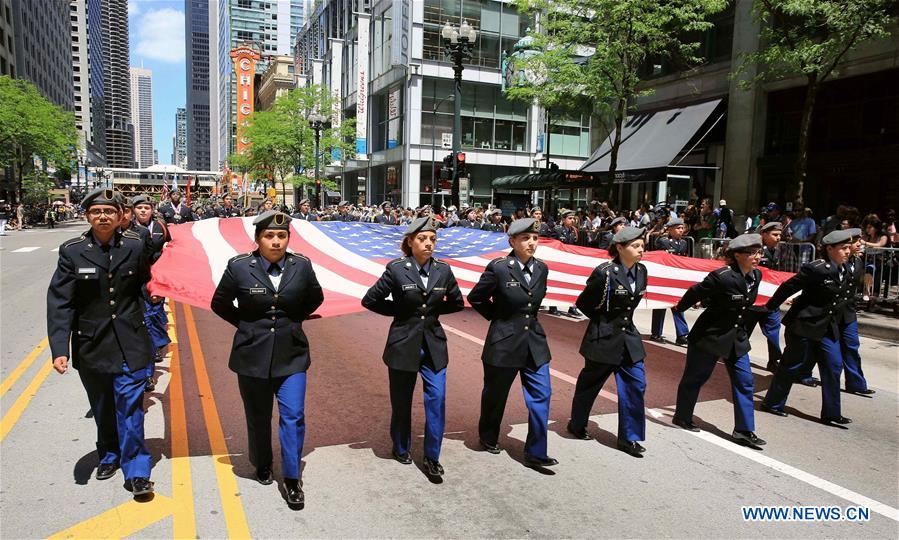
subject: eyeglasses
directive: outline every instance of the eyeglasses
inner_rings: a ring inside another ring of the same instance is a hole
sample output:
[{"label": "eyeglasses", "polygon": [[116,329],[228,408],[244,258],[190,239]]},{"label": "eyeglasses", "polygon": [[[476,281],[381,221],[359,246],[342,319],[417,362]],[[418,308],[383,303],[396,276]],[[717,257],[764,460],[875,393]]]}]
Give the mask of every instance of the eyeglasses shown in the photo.
[{"label": "eyeglasses", "polygon": [[744,250],[738,251],[736,252],[744,255],[753,256],[762,255],[763,251],[762,249],[756,249],[752,250]]},{"label": "eyeglasses", "polygon": [[87,214],[92,217],[98,217],[102,215],[108,217],[114,216],[118,213],[118,209],[95,209],[97,208],[88,210]]}]

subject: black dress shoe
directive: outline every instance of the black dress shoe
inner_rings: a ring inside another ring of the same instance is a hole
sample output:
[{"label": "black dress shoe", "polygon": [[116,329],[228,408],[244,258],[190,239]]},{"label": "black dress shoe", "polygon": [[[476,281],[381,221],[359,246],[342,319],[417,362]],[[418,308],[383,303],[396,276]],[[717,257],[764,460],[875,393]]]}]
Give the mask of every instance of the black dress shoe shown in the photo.
[{"label": "black dress shoe", "polygon": [[400,454],[395,450],[393,450],[392,453],[393,458],[402,464],[407,465],[412,463],[412,459],[409,453]]},{"label": "black dress shoe", "polygon": [[691,432],[699,432],[701,429],[690,420],[686,420],[679,418],[675,416],[672,420],[673,424]]},{"label": "black dress shoe", "polygon": [[762,403],[759,408],[760,411],[782,417],[787,417],[788,413],[780,409],[777,409],[763,403]]},{"label": "black dress shoe", "polygon": [[811,387],[816,387],[818,386],[820,382],[818,378],[812,377],[807,377],[797,381],[801,384]]},{"label": "black dress shoe", "polygon": [[148,378],[146,381],[144,389],[145,392],[151,392],[155,390],[155,383],[152,378]]},{"label": "black dress shoe", "polygon": [[105,480],[110,478],[114,476],[116,471],[119,467],[119,465],[115,463],[111,463],[107,464],[99,464],[96,471],[96,480]]},{"label": "black dress shoe", "polygon": [[483,449],[492,454],[497,454],[501,453],[501,448],[496,444],[490,444],[479,438],[479,443]]},{"label": "black dress shoe", "polygon": [[571,306],[568,310],[568,314],[574,316],[581,316],[582,314],[575,306]]},{"label": "black dress shoe", "polygon": [[647,450],[636,441],[631,441],[617,440],[617,448],[622,451],[634,457],[639,458],[643,458],[642,454]]},{"label": "black dress shoe", "polygon": [[876,393],[876,391],[872,389],[866,389],[864,390],[848,390],[846,391],[853,394],[862,395],[871,395]]},{"label": "black dress shoe", "polygon": [[832,424],[845,425],[853,422],[851,419],[843,416],[836,418],[821,418],[822,423],[827,424]]},{"label": "black dress shoe", "polygon": [[735,430],[731,433],[734,440],[740,444],[755,446],[762,446],[766,444],[766,441],[758,437],[754,432],[748,431],[739,431]]},{"label": "black dress shoe", "polygon": [[272,484],[273,480],[273,475],[272,470],[270,466],[256,468],[255,477],[258,482],[263,485],[268,485]]},{"label": "black dress shoe", "polygon": [[284,478],[284,483],[287,503],[289,507],[295,507],[302,506],[305,500],[304,493],[297,479]]},{"label": "black dress shoe", "polygon": [[125,486],[126,490],[131,491],[134,498],[138,498],[146,496],[153,493],[153,483],[148,478],[142,477],[136,477],[126,481]]},{"label": "black dress shoe", "polygon": [[655,334],[651,335],[649,339],[654,342],[661,343],[666,343],[666,341],[664,337],[659,335],[653,335]]},{"label": "black dress shoe", "polygon": [[567,431],[575,437],[575,438],[583,440],[590,440],[591,438],[587,433],[586,428],[578,428],[574,427],[570,420],[567,425]]},{"label": "black dress shoe", "polygon": [[556,459],[549,457],[543,458],[539,458],[525,453],[525,464],[530,467],[549,467],[557,465],[558,461]]},{"label": "black dress shoe", "polygon": [[440,463],[426,456],[423,461],[424,468],[427,475],[433,477],[442,477],[444,474],[444,469]]},{"label": "black dress shoe", "polygon": [[767,363],[766,368],[766,370],[772,373],[776,372],[779,365],[779,362],[775,360],[771,360]]},{"label": "black dress shoe", "polygon": [[675,343],[676,345],[681,346],[688,346],[689,342],[687,336],[677,336]]}]

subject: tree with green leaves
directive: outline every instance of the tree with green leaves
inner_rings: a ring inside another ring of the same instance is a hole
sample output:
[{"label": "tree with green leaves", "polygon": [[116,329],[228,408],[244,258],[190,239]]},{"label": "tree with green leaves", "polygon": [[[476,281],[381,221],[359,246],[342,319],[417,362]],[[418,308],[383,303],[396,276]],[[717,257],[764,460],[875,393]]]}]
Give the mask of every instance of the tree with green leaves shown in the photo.
[{"label": "tree with green leaves", "polygon": [[512,0],[518,10],[537,17],[538,27],[529,33],[535,53],[519,58],[517,67],[527,74],[524,82],[507,91],[512,98],[538,101],[542,106],[552,109],[583,99],[590,103],[594,113],[608,119],[612,134],[609,175],[613,177],[617,168],[618,154],[622,141],[622,126],[637,97],[648,91],[640,88],[640,69],[647,61],[674,56],[689,64],[699,63],[696,53],[699,43],[684,36],[712,27],[707,17],[726,8],[726,0]]},{"label": "tree with green leaves", "polygon": [[45,166],[54,165],[61,169],[69,167],[74,159],[77,142],[77,133],[74,115],[51,103],[28,81],[0,75],[0,167],[10,167],[13,173],[18,200],[23,200],[25,180],[34,168],[35,159],[43,162]]},{"label": "tree with green leaves", "polygon": [[[317,85],[293,89],[276,100],[271,110],[254,112],[250,117],[241,135],[248,140],[248,146],[243,155],[229,157],[229,164],[233,169],[250,174],[251,178],[259,180],[280,180],[283,185],[289,184],[296,186],[314,183],[315,179],[298,172],[315,168],[315,131],[307,117],[313,112],[320,112],[326,116],[335,106],[334,99],[326,88]],[[351,159],[355,154],[355,146],[352,141],[355,134],[355,120],[343,120],[338,128],[326,123],[321,131],[319,145],[320,169],[331,162],[331,156],[336,153],[343,159]],[[323,179],[322,186],[336,186],[333,182]]]},{"label": "tree with green leaves", "polygon": [[759,67],[757,76],[740,82],[742,87],[748,88],[757,83],[783,77],[802,75],[806,80],[806,92],[801,119],[797,155],[794,167],[794,183],[788,196],[802,206],[804,185],[807,178],[808,150],[811,124],[817,95],[823,83],[834,75],[848,52],[867,41],[886,38],[890,35],[887,27],[895,10],[895,0],[754,0],[753,12],[761,27],[760,50],[743,54],[733,76],[743,75],[752,67]]}]

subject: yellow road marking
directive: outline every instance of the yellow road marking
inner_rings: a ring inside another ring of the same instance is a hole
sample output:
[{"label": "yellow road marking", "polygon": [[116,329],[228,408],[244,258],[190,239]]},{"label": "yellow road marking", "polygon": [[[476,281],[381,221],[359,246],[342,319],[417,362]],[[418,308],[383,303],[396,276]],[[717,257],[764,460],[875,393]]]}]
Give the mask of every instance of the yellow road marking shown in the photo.
[{"label": "yellow road marking", "polygon": [[48,338],[45,337],[5,379],[0,384],[0,396],[5,395],[19,378],[24,374],[38,357],[48,346]]},{"label": "yellow road marking", "polygon": [[170,358],[169,405],[171,439],[172,495],[177,504],[174,509],[173,520],[173,538],[197,538],[196,523],[190,461],[189,445],[181,373],[180,356],[177,344],[176,322],[173,309],[169,312],[170,322],[168,333],[173,345],[169,353]]},{"label": "yellow road marking", "polygon": [[89,539],[123,538],[131,535],[171,515],[175,508],[174,500],[156,493],[151,501],[142,503],[132,500],[117,506],[105,512],[48,537],[52,539],[78,538]]},{"label": "yellow road marking", "polygon": [[47,377],[52,369],[52,364],[48,362],[42,366],[40,370],[31,382],[8,410],[0,422],[0,443],[4,440],[9,432],[19,419],[40,387]]},{"label": "yellow road marking", "polygon": [[182,305],[199,392],[210,444],[219,490],[229,538],[250,538],[251,536],[231,463],[230,457],[205,364],[205,361],[190,305]]}]

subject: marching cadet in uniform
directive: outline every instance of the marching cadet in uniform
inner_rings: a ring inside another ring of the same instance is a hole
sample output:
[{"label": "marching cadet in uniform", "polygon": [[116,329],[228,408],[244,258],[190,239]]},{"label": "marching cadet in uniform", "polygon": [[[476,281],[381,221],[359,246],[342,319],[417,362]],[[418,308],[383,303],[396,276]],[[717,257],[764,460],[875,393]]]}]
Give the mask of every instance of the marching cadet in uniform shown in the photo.
[{"label": "marching cadet in uniform", "polygon": [[644,365],[645,352],[640,335],[633,322],[633,313],[645,293],[648,275],[646,267],[639,263],[644,249],[643,228],[627,227],[614,234],[609,251],[615,259],[597,266],[588,279],[585,288],[578,298],[577,306],[590,320],[579,350],[585,359],[585,366],[579,374],[572,403],[571,418],[567,427],[568,431],[580,439],[589,440],[586,429],[590,411],[599,392],[611,374],[615,373],[619,407],[618,448],[635,457],[641,457],[645,449],[638,441],[645,440],[644,396],[646,385]]},{"label": "marching cadet in uniform", "polygon": [[701,388],[710,377],[719,358],[723,360],[732,384],[735,426],[732,436],[736,442],[750,446],[759,446],[767,443],[754,433],[754,417],[753,402],[754,382],[748,353],[750,349],[749,335],[759,310],[753,309],[761,279],[761,273],[757,268],[761,253],[762,242],[759,234],[742,234],[728,244],[727,256],[729,264],[708,274],[703,281],[690,287],[675,307],[681,313],[701,300],[708,304],[690,331],[685,370],[678,387],[677,402],[673,423],[689,431],[700,431],[691,419]]},{"label": "marching cadet in uniform", "polygon": [[487,213],[488,217],[486,222],[481,226],[481,230],[492,232],[506,232],[506,225],[502,221],[502,210],[498,208],[494,208]]},{"label": "marching cadet in uniform", "polygon": [[490,453],[497,454],[501,451],[498,442],[500,427],[509,391],[516,377],[520,376],[529,419],[529,427],[524,449],[526,465],[533,467],[548,467],[559,463],[547,455],[547,427],[551,394],[549,367],[551,356],[545,333],[537,317],[540,304],[546,294],[548,266],[534,256],[539,240],[539,225],[532,217],[514,221],[508,232],[512,252],[507,256],[491,261],[468,297],[470,305],[490,322],[481,359],[484,364],[484,387],[482,392],[479,425],[480,444]]},{"label": "marching cadet in uniform", "polygon": [[354,215],[349,212],[350,208],[350,205],[348,201],[341,201],[338,205],[338,214],[331,219],[335,221],[348,222],[353,222],[358,220]]},{"label": "marching cadet in uniform", "polygon": [[132,198],[132,203],[134,208],[135,222],[144,227],[149,231],[152,250],[151,262],[155,262],[161,255],[162,249],[165,243],[171,239],[170,235],[164,221],[154,218],[153,213],[153,204],[149,197],[145,195],[138,195]]},{"label": "marching cadet in uniform", "polygon": [[380,224],[387,225],[397,225],[396,220],[393,216],[391,212],[391,206],[390,202],[384,202],[380,205],[381,207],[381,213],[375,217],[375,222]]},{"label": "marching cadet in uniform", "polygon": [[222,199],[223,203],[221,207],[216,208],[214,217],[224,218],[237,217],[241,217],[238,209],[233,206],[233,197],[229,194],[225,194]]},{"label": "marching cadet in uniform", "polygon": [[176,189],[169,193],[170,200],[159,205],[159,211],[166,223],[167,224],[177,224],[194,221],[193,214],[189,206],[181,204],[181,192]]},{"label": "marching cadet in uniform", "polygon": [[612,239],[617,232],[623,229],[626,225],[626,218],[620,216],[611,220],[608,227],[608,230],[601,233],[598,242],[598,248],[601,249],[608,250],[612,243]]},{"label": "marching cadet in uniform", "polygon": [[[782,355],[780,344],[781,315],[779,310],[775,310],[762,316],[759,320],[760,329],[767,339],[769,359],[766,368],[770,372],[775,372]],[[762,257],[758,265],[773,270],[782,270],[778,246],[782,235],[782,223],[775,221],[764,225],[759,229],[763,243],[762,250]]]},{"label": "marching cadet in uniform", "polygon": [[[687,257],[689,256],[689,245],[683,238],[685,227],[683,220],[679,218],[672,218],[665,225],[665,229],[668,235],[667,237],[661,236],[656,241],[656,249],[665,251],[671,254]],[[652,309],[651,336],[649,340],[662,343],[666,342],[663,336],[666,309]],[[687,346],[687,335],[690,330],[683,313],[671,307],[676,333],[676,345]]]},{"label": "marching cadet in uniform", "polygon": [[[859,350],[860,346],[857,317],[854,301],[850,300],[845,305],[843,312],[844,322],[841,338],[841,346],[845,375],[845,386],[847,392],[861,395],[873,395],[876,391],[869,388],[861,367],[861,360]],[[846,264],[849,271],[851,282],[850,293],[853,293],[863,278],[865,269],[862,259],[858,256],[861,248],[861,229],[857,228],[846,229],[851,234],[850,249],[850,257]]]},{"label": "marching cadet in uniform", "polygon": [[826,235],[822,240],[827,257],[802,265],[800,272],[779,286],[766,305],[767,310],[776,310],[788,298],[801,290],[801,295],[795,299],[783,321],[786,331],[786,345],[781,362],[760,409],[779,416],[788,416],[784,410],[791,386],[800,376],[806,356],[818,365],[821,378],[822,398],[821,421],[826,424],[849,424],[851,420],[841,415],[840,392],[840,377],[843,365],[840,339],[848,325],[845,313],[854,298],[853,273],[847,266],[851,248],[852,233],[848,230],[836,230]]},{"label": "marching cadet in uniform", "polygon": [[305,396],[310,355],[308,339],[302,327],[303,321],[323,303],[323,294],[310,261],[305,256],[287,251],[290,233],[288,215],[272,210],[259,215],[254,221],[257,250],[234,257],[229,262],[213,296],[211,307],[216,314],[236,327],[228,367],[237,374],[240,393],[246,415],[250,462],[256,467],[256,478],[263,486],[273,482],[271,434],[272,400],[277,399],[279,411],[279,434],[282,470],[288,506],[296,509],[306,500],[300,482],[302,453],[305,434]]},{"label": "marching cadet in uniform", "polygon": [[100,462],[95,476],[100,480],[111,478],[119,466],[123,470],[126,487],[137,500],[153,493],[153,484],[149,479],[153,461],[144,441],[143,391],[153,353],[151,341],[145,325],[141,288],[150,280],[150,264],[144,242],[136,233],[118,229],[123,212],[112,189],[97,189],[87,195],[83,202],[90,230],[60,246],[58,265],[48,288],[47,299],[48,336],[55,370],[63,375],[67,370],[70,356],[86,391],[97,428],[97,448]]},{"label": "marching cadet in uniform", "polygon": [[561,213],[561,224],[556,229],[556,238],[564,244],[579,245],[579,232],[576,223],[576,212],[573,210],[567,210]]},{"label": "marching cadet in uniform", "polygon": [[382,359],[388,367],[391,406],[392,410],[390,432],[393,445],[393,457],[401,463],[410,465],[412,400],[417,377],[421,375],[423,386],[425,414],[424,468],[429,477],[440,478],[445,472],[439,460],[445,422],[445,390],[448,359],[446,335],[438,320],[440,315],[461,311],[464,306],[462,295],[449,265],[432,257],[436,242],[437,225],[430,216],[422,216],[408,225],[401,248],[405,256],[388,263],[383,275],[367,292],[361,301],[364,307],[376,313],[393,317]]},{"label": "marching cadet in uniform", "polygon": [[317,215],[311,212],[310,200],[308,198],[304,198],[299,202],[298,207],[299,211],[291,216],[294,219],[306,221],[318,221],[319,219]]}]

